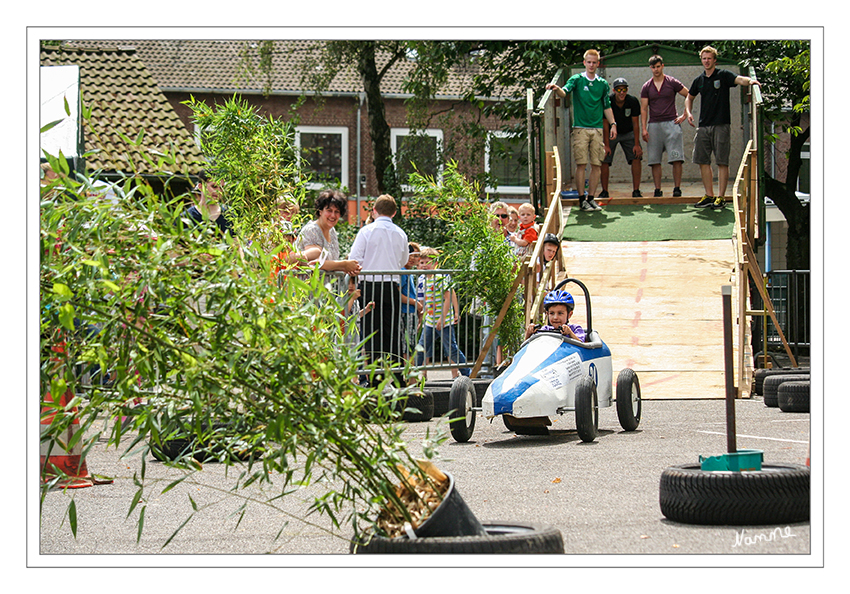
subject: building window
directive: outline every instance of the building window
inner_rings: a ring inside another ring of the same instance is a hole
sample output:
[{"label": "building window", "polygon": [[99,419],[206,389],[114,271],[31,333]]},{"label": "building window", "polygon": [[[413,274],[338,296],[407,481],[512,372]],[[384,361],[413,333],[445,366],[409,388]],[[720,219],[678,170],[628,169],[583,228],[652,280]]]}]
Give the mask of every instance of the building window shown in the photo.
[{"label": "building window", "polygon": [[803,146],[800,154],[802,162],[799,174],[797,191],[805,194],[810,194],[810,177],[811,173],[810,162],[811,157],[810,146],[810,142],[806,142]]},{"label": "building window", "polygon": [[528,144],[524,139],[509,137],[505,132],[494,131],[489,134],[485,155],[485,167],[490,183],[487,189],[488,192],[508,194],[530,194],[528,170]]},{"label": "building window", "polygon": [[442,161],[441,156],[443,136],[442,130],[430,129],[412,132],[406,128],[392,128],[391,133],[391,143],[396,165],[396,172],[403,190],[408,191],[411,189],[407,184],[410,173],[416,171],[427,177],[433,177],[438,180],[442,171]]},{"label": "building window", "polygon": [[348,127],[318,126],[297,126],[296,131],[296,144],[299,149],[302,171],[312,174],[312,180],[309,185],[310,189],[318,189],[329,186],[336,186],[347,189],[349,184],[348,167]]}]

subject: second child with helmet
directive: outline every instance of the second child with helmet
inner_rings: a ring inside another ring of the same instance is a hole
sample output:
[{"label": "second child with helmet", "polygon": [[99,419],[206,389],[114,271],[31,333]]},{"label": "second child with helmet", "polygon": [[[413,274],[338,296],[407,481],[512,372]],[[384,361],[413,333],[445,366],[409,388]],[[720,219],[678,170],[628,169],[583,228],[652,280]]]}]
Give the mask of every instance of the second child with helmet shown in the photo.
[{"label": "second child with helmet", "polygon": [[544,298],[543,307],[547,317],[546,325],[534,324],[528,324],[526,331],[525,339],[540,331],[556,332],[580,342],[585,342],[586,336],[585,330],[579,325],[568,323],[576,304],[571,294],[564,290],[557,289],[548,293]]}]

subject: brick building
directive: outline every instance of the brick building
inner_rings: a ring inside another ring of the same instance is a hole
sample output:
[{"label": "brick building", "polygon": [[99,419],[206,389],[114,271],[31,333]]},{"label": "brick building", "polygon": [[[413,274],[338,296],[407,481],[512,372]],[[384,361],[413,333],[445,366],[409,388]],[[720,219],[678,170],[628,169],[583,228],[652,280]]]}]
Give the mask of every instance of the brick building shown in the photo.
[{"label": "brick building", "polygon": [[[93,43],[134,48],[189,131],[195,133],[190,107],[183,104],[190,96],[208,103],[222,102],[236,94],[259,108],[261,114],[282,118],[298,117],[297,142],[302,148],[323,149],[305,156],[308,168],[318,175],[337,180],[357,205],[352,210],[351,220],[356,223],[358,213],[365,217],[361,203],[377,195],[378,189],[373,164],[373,153],[362,81],[353,69],[346,69],[333,79],[321,98],[311,91],[305,91],[301,78],[300,62],[313,51],[311,41],[275,41],[273,45],[271,75],[268,79],[256,70],[252,72],[243,56],[255,49],[247,40],[100,40]],[[526,150],[522,143],[510,143],[508,157],[491,150],[494,143],[507,144],[500,129],[504,123],[494,118],[483,116],[478,108],[461,100],[462,91],[474,74],[474,66],[464,69],[455,69],[432,103],[430,123],[424,131],[425,138],[416,140],[417,166],[427,174],[439,174],[439,163],[454,158],[466,175],[474,176],[487,172],[499,179],[486,192],[508,202],[529,201]],[[409,60],[400,60],[388,70],[381,86],[394,155],[405,146],[411,147],[406,100],[412,96],[404,90],[404,83],[413,63]],[[486,137],[478,138],[465,132],[464,124],[479,121],[487,132]],[[402,176],[411,168],[402,161],[396,165]],[[386,63],[389,56],[378,54],[378,68]],[[506,89],[503,94],[523,94],[524,90]],[[307,96],[303,104],[297,105],[303,94]]]}]

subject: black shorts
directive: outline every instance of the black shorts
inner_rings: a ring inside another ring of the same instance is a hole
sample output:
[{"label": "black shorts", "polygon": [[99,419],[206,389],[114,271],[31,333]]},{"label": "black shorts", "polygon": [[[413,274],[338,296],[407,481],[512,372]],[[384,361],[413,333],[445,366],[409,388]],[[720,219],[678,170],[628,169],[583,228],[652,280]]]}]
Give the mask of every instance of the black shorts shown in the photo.
[{"label": "black shorts", "polygon": [[609,145],[611,149],[611,153],[604,158],[603,163],[608,164],[612,164],[614,155],[617,146],[621,146],[628,163],[631,164],[635,158],[634,150],[635,144],[635,138],[634,131],[619,135],[613,140],[609,140]]}]

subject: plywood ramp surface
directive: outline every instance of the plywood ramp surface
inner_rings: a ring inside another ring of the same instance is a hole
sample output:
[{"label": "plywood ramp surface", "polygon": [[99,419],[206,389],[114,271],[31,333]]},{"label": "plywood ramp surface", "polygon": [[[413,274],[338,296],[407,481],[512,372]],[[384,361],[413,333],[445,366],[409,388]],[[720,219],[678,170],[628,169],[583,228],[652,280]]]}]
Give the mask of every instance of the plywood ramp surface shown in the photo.
[{"label": "plywood ramp surface", "polygon": [[[723,398],[725,394],[724,358],[721,286],[733,284],[733,303],[735,303],[733,243],[731,239],[707,241],[628,242],[563,242],[568,275],[583,282],[591,293],[593,324],[611,350],[615,376],[623,368],[631,366],[638,374],[644,399],[686,398]],[[576,297],[577,305],[573,322],[586,325],[584,301],[577,286],[571,285],[566,288]]]}]

